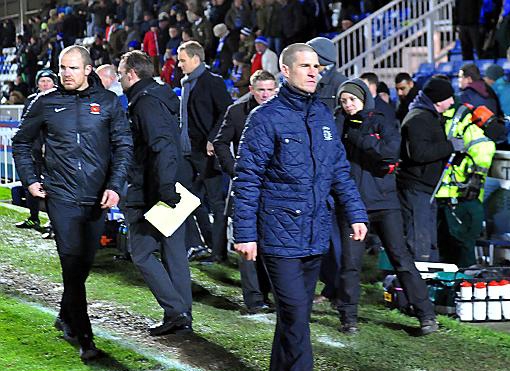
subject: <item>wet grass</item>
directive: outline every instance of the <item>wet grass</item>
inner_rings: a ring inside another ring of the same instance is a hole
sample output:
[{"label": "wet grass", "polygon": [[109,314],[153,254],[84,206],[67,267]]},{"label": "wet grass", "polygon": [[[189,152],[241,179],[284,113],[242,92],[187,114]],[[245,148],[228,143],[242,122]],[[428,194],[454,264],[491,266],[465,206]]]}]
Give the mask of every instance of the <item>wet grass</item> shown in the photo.
[{"label": "wet grass", "polygon": [[107,354],[100,359],[86,363],[80,361],[77,347],[70,344],[61,339],[61,333],[51,326],[54,317],[16,299],[4,294],[0,291],[0,342],[0,348],[2,352],[0,359],[0,370],[39,371],[84,371],[91,370],[118,371],[171,370],[130,350],[125,349],[114,342],[100,337],[96,337],[97,346]]},{"label": "wet grass", "polygon": [[[312,333],[316,371],[452,371],[487,370],[510,371],[510,334],[465,324],[444,316],[439,316],[441,329],[438,333],[425,337],[416,337],[417,320],[386,308],[382,305],[382,288],[375,282],[381,275],[376,268],[374,256],[366,256],[362,302],[360,309],[360,333],[354,337],[341,334],[336,330],[339,324],[335,313],[328,304],[315,305],[312,317]],[[193,312],[195,333],[204,343],[222,350],[230,357],[234,357],[246,366],[238,370],[266,370],[268,366],[275,319],[274,315],[242,316],[238,313],[242,302],[238,273],[233,260],[228,266],[202,266],[193,262],[192,267],[194,302]],[[162,312],[138,273],[129,262],[112,260],[115,250],[107,249],[99,252],[96,263],[88,283],[88,298],[114,303],[136,314],[159,320]],[[11,264],[24,271],[38,275],[52,282],[60,282],[59,264],[51,245],[41,245],[41,253],[34,247],[41,242],[35,232],[14,230],[12,221],[24,218],[19,212],[0,208],[0,264]],[[188,351],[200,352],[201,348]]]}]

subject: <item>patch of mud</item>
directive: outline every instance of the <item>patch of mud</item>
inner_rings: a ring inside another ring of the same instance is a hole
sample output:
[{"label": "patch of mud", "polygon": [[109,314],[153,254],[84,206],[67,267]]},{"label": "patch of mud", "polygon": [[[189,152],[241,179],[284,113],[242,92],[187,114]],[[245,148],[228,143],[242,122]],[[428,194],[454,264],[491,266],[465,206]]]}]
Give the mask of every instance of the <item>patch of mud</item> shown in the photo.
[{"label": "patch of mud", "polygon": [[[151,319],[132,313],[126,308],[109,303],[89,300],[89,315],[93,325],[99,326],[120,339],[125,339],[132,343],[139,344],[141,349],[150,349],[153,354],[160,354],[167,358],[173,358],[190,367],[204,370],[217,371],[257,371],[253,368],[244,364],[223,348],[210,342],[196,334],[182,336],[174,335],[159,337],[148,337],[147,327],[153,323]],[[60,284],[49,282],[38,276],[26,273],[10,265],[0,264],[0,285],[4,291],[16,295],[26,296],[58,312],[59,304],[63,288]]]}]

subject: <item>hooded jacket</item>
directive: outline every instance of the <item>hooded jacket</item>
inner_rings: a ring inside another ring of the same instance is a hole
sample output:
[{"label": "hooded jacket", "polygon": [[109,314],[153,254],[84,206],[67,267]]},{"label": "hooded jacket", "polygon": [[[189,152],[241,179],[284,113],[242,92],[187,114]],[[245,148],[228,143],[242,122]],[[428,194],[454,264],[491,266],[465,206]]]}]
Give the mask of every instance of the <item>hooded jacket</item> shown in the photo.
[{"label": "hooded jacket", "polygon": [[366,84],[361,80],[357,78],[347,81],[359,86],[365,91],[364,109],[354,115],[347,115],[342,109],[337,115],[342,115],[344,119],[343,136],[342,140],[344,144],[347,158],[351,165],[351,174],[355,181],[367,210],[396,209],[400,208],[397,192],[395,172],[388,166],[393,165],[399,161],[400,144],[401,139],[397,124],[394,120],[385,119],[384,115],[375,109],[375,102]]},{"label": "hooded jacket", "polygon": [[476,107],[484,105],[499,116],[503,116],[500,104],[497,96],[490,86],[489,86],[482,80],[474,81],[474,82],[461,91],[459,95],[459,100],[463,103],[468,103]]},{"label": "hooded jacket", "polygon": [[421,90],[418,95],[411,104],[409,112],[406,116],[401,129],[402,138],[401,155],[402,160],[398,177],[399,186],[403,188],[409,188],[432,194],[433,191],[438,182],[443,169],[444,164],[449,156],[454,150],[451,142],[447,140],[444,128],[444,117],[438,113],[430,99]]},{"label": "hooded jacket", "polygon": [[125,185],[127,170],[131,160],[132,140],[127,119],[117,97],[114,93],[104,89],[97,74],[93,72],[88,77],[89,87],[82,91],[67,91],[60,86],[38,95],[32,102],[23,115],[19,130],[13,139],[13,153],[18,173],[23,183],[26,187],[38,181],[31,155],[32,144],[42,132],[45,146],[44,167],[44,187],[49,197],[82,205],[93,205],[98,204],[105,189],[110,189],[121,195]]},{"label": "hooded jacket", "polygon": [[159,201],[163,201],[173,205],[180,201],[175,192],[175,184],[178,170],[182,160],[179,124],[177,119],[179,111],[179,99],[168,85],[160,85],[150,78],[137,81],[127,92],[129,103],[129,114],[134,143],[134,154],[132,164],[128,174],[128,191],[126,199],[126,207],[140,207],[148,210]]},{"label": "hooded jacket", "polygon": [[266,255],[293,258],[324,254],[329,248],[331,222],[331,203],[327,202],[332,189],[345,209],[349,224],[367,221],[367,215],[361,198],[351,177],[343,146],[338,135],[333,118],[328,108],[313,95],[300,92],[285,83],[275,97],[256,108],[250,114],[240,143],[233,184],[235,197],[234,228],[234,238],[236,243],[257,241],[260,252]]}]

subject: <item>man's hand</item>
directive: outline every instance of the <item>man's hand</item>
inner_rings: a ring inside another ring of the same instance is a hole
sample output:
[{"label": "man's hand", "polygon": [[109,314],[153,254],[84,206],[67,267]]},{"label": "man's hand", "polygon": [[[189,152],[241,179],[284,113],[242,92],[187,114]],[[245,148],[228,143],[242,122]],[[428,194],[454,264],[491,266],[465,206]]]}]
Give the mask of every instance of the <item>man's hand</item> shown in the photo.
[{"label": "man's hand", "polygon": [[28,190],[33,197],[45,198],[46,197],[46,193],[42,186],[42,185],[40,182],[36,182],[29,185]]},{"label": "man's hand", "polygon": [[353,240],[358,241],[363,241],[366,235],[368,230],[365,224],[363,223],[355,223],[351,225],[351,226],[353,230],[353,234],[350,236]]},{"label": "man's hand", "polygon": [[104,191],[103,196],[101,202],[101,209],[105,209],[117,206],[118,203],[120,198],[118,194],[114,191],[108,189]]},{"label": "man's hand", "polygon": [[240,243],[234,244],[234,250],[238,252],[244,258],[249,261],[255,261],[257,256],[257,243],[255,242],[248,242],[246,243]]},{"label": "man's hand", "polygon": [[215,154],[214,147],[212,143],[208,141],[206,147],[207,155],[210,156],[214,156]]}]

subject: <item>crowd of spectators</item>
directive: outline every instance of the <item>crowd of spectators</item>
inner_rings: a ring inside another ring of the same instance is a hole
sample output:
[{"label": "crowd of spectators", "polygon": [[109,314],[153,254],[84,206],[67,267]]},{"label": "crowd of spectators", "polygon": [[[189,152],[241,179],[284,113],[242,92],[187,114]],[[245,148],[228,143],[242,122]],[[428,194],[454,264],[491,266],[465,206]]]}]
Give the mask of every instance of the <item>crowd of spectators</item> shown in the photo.
[{"label": "crowd of spectators", "polygon": [[[0,28],[0,47],[16,47],[16,57],[14,61],[18,66],[18,73],[27,85],[29,92],[35,91],[35,77],[38,69],[49,68],[57,72],[58,56],[62,49],[81,40],[93,40],[88,46],[95,66],[106,64],[118,65],[120,56],[127,51],[141,49],[151,57],[158,76],[173,87],[180,87],[180,80],[183,76],[177,64],[177,48],[181,43],[193,39],[205,47],[206,61],[214,72],[232,81],[231,93],[235,97],[240,96],[248,90],[248,77],[260,68],[276,74],[278,69],[277,57],[285,46],[295,42],[308,40],[320,34],[336,33],[389,2],[384,0],[356,1],[342,1],[341,22],[334,19],[332,0],[250,0],[82,0],[79,4],[70,5],[62,1],[46,0],[40,13],[29,18],[23,26],[23,32],[17,35],[14,23],[9,18],[3,21]],[[12,86],[7,90],[6,95],[12,90]],[[17,101],[28,95],[23,94]]]}]

